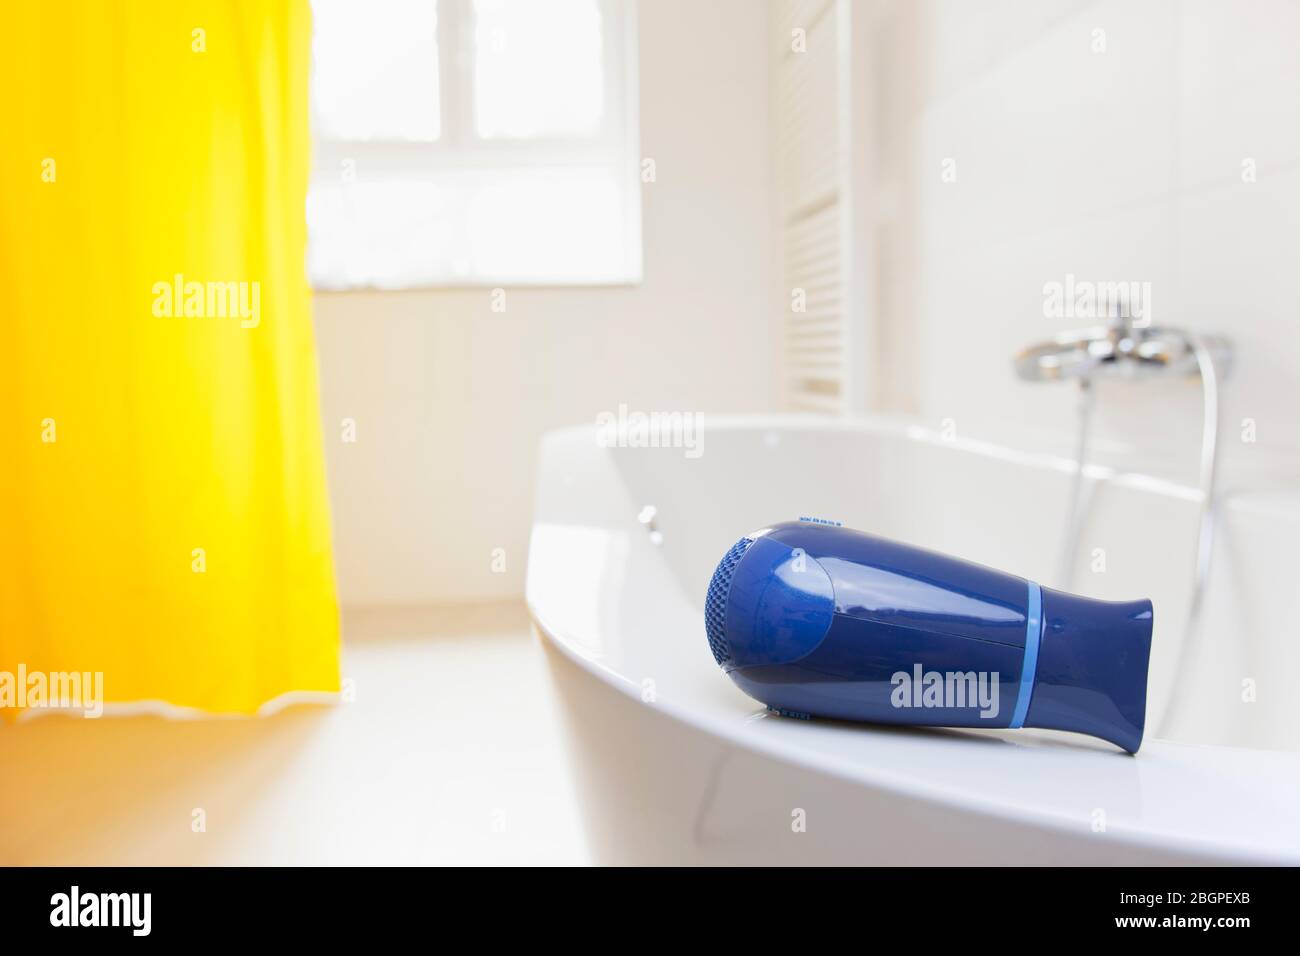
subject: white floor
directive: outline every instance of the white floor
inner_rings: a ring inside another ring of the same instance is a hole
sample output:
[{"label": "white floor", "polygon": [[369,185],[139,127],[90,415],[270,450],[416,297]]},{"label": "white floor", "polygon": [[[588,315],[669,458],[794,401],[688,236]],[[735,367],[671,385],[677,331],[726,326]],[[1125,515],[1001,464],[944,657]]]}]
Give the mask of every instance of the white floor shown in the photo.
[{"label": "white floor", "polygon": [[[0,725],[0,864],[490,864],[513,863],[582,864],[588,857],[559,734],[559,720],[542,652],[521,604],[345,613],[344,677],[354,683],[355,701],[331,707],[297,707],[263,720],[169,721],[154,717],[87,719],[48,716],[16,726]],[[194,832],[199,810],[207,829]]]}]

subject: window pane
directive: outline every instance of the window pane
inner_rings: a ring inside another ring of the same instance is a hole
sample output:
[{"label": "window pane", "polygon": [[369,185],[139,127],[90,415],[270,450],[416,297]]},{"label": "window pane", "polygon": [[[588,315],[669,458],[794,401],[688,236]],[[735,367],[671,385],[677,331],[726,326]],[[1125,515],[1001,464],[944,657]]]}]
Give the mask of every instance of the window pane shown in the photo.
[{"label": "window pane", "polygon": [[316,288],[346,289],[359,287],[400,288],[450,280],[463,254],[458,240],[461,216],[452,184],[410,180],[344,183],[318,180],[309,192],[307,214],[309,231],[308,270]]},{"label": "window pane", "polygon": [[492,282],[527,283],[597,283],[625,281],[630,273],[622,187],[616,170],[599,167],[568,167],[548,169],[450,170],[425,181],[399,179],[348,183],[318,178],[308,198],[309,272],[316,288],[401,287]]},{"label": "window pane", "polygon": [[314,58],[313,99],[318,136],[326,139],[417,141],[437,140],[440,130],[436,0],[313,0],[314,26],[313,51]]},{"label": "window pane", "polygon": [[475,30],[475,114],[478,136],[485,138],[528,138],[593,134],[599,127],[604,111],[602,24],[596,0],[474,0]]},{"label": "window pane", "polygon": [[468,246],[474,271],[484,277],[509,278],[512,282],[583,281],[610,281],[619,277],[625,268],[622,196],[616,177],[608,169],[577,167],[504,171],[481,177],[470,196],[467,217]]}]

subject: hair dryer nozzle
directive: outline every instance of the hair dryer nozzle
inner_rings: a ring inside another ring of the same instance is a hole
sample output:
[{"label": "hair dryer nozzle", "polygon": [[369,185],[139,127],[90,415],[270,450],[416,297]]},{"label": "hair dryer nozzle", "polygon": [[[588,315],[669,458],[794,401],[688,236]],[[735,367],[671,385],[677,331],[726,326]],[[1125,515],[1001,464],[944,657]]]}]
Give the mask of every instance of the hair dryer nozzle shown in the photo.
[{"label": "hair dryer nozzle", "polygon": [[1033,692],[1025,722],[1026,726],[1082,732],[1105,739],[1132,753],[1138,751],[1144,732],[1147,681],[1154,611],[1151,601],[1109,602],[1086,598],[1044,587],[1042,591],[1043,624]]}]

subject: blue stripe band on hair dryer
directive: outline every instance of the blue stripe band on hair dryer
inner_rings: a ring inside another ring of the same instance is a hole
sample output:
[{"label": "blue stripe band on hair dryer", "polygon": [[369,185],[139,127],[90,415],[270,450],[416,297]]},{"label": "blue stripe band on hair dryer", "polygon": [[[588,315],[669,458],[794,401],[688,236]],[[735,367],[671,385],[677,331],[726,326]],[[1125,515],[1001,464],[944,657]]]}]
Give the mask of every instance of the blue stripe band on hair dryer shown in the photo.
[{"label": "blue stripe band on hair dryer", "polygon": [[1028,605],[1023,662],[1017,699],[1010,726],[1014,730],[1024,726],[1035,680],[1039,644],[1041,639],[1042,621],[1042,597],[1040,585],[1032,581],[1028,581]]},{"label": "blue stripe band on hair dryer", "polygon": [[1105,602],[1072,595],[972,563],[837,526],[802,521],[777,524],[745,536],[728,551],[712,577],[706,603],[706,631],[715,659],[743,691],[771,708],[789,714],[894,724],[998,728],[1046,728],[1090,734],[1136,753],[1142,740],[1153,611],[1151,601]]}]

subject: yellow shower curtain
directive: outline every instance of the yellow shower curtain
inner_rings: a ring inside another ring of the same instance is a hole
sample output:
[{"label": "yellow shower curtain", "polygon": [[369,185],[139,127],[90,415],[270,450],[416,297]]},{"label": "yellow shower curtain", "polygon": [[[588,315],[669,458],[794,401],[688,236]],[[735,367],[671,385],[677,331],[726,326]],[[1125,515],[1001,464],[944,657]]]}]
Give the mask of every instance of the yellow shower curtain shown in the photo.
[{"label": "yellow shower curtain", "polygon": [[[310,23],[307,1],[66,0],[10,6],[0,36],[0,324],[0,677],[19,674],[102,673],[104,698],[111,704],[155,702],[212,712],[251,713],[288,693],[338,691],[338,631],[309,297],[304,271]],[[12,698],[0,718],[21,710]]]}]

